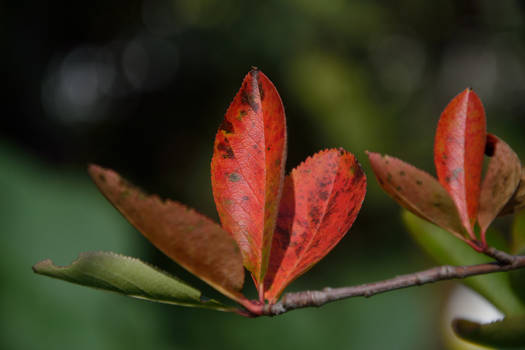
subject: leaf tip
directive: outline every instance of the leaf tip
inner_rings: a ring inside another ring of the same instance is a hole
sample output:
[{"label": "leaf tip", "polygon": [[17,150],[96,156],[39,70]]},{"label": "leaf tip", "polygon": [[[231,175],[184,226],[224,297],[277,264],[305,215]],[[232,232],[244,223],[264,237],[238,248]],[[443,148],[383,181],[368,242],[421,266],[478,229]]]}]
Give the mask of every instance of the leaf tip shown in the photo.
[{"label": "leaf tip", "polygon": [[87,169],[88,173],[92,179],[96,182],[100,181],[105,182],[106,178],[105,179],[105,174],[106,172],[107,174],[108,170],[96,164],[90,163],[92,164],[89,164]]},{"label": "leaf tip", "polygon": [[45,271],[49,269],[50,267],[54,267],[54,265],[51,259],[46,259],[37,263],[32,266],[32,270],[34,273],[41,274],[45,274]]}]

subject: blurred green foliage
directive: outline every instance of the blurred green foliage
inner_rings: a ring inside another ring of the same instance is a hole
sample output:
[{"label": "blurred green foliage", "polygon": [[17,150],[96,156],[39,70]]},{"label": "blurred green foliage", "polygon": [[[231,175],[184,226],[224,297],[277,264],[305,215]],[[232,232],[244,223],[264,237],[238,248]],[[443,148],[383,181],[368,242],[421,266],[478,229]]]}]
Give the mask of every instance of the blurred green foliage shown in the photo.
[{"label": "blurred green foliage", "polygon": [[[336,348],[441,349],[439,321],[450,282],[361,299],[347,300],[318,309],[294,311],[281,317],[246,320],[234,315],[151,304],[32,275],[31,265],[48,257],[60,264],[69,264],[81,251],[110,250],[151,262],[207,290],[156,250],[124,221],[90,183],[84,169],[89,161],[115,169],[149,191],[183,202],[216,219],[208,172],[214,136],[224,112],[252,64],[264,71],[278,88],[286,108],[289,134],[288,170],[319,149],[342,146],[355,153],[369,176],[368,196],[350,234],[320,263],[290,286],[290,291],[368,282],[428,267],[433,263],[413,243],[400,223],[398,206],[379,189],[362,152],[367,149],[396,156],[433,173],[432,154],[434,132],[440,112],[451,98],[470,85],[477,91],[487,110],[488,130],[504,139],[524,159],[525,68],[524,5],[519,1],[357,1],[153,0],[70,2],[20,1],[0,4],[1,37],[5,48],[0,58],[6,89],[0,129],[0,216],[2,223],[0,266],[1,321],[0,348],[12,349],[227,348]],[[495,225],[508,233],[509,221],[502,220]]]}]

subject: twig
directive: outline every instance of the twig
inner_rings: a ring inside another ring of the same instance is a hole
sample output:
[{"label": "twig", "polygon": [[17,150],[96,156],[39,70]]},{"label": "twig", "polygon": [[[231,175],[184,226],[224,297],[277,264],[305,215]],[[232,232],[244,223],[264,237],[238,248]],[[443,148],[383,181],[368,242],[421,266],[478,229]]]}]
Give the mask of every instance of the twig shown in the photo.
[{"label": "twig", "polygon": [[517,257],[504,252],[496,249],[494,247],[488,246],[482,251],[485,255],[486,255],[493,258],[497,261],[503,264],[513,264],[515,260]]},{"label": "twig", "polygon": [[[525,256],[514,256],[508,255],[501,259],[500,252],[494,249],[489,253],[498,255],[497,262],[466,266],[454,266],[446,265],[414,273],[398,276],[394,278],[378,282],[347,287],[335,288],[326,288],[320,291],[307,291],[285,294],[280,301],[274,304],[268,304],[264,306],[260,315],[273,316],[282,314],[296,309],[308,307],[318,307],[327,303],[348,298],[361,296],[370,297],[377,294],[399,289],[431,283],[443,280],[460,279],[472,276],[498,272],[503,272],[517,269],[525,267]],[[503,261],[509,261],[509,264]]]}]

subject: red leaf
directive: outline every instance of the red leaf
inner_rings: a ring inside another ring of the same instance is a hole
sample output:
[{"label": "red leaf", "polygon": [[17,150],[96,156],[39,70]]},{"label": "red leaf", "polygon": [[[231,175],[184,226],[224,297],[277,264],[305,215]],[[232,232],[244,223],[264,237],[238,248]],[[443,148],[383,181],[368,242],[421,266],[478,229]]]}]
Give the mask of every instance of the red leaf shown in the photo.
[{"label": "red leaf", "polygon": [[516,191],[520,182],[521,174],[521,163],[518,157],[508,144],[494,135],[488,133],[486,148],[488,154],[491,158],[481,187],[480,204],[478,220],[481,230],[482,239],[485,243],[485,233],[488,227]]},{"label": "red leaf", "polygon": [[250,271],[260,291],[261,284],[268,265],[269,254],[278,211],[278,207],[281,195],[286,155],[286,129],[284,109],[277,91],[269,79],[260,71],[254,69],[246,75],[239,91],[228,109],[215,139],[214,153],[211,165],[213,192],[218,212],[223,226],[237,242],[242,252],[245,267]]},{"label": "red leaf", "polygon": [[244,298],[240,292],[244,279],[244,272],[241,255],[235,242],[220,226],[198,213],[176,202],[168,200],[163,201],[156,195],[148,196],[122,178],[115,172],[92,164],[88,169],[93,180],[103,194],[124,216],[131,223],[149,240],[166,255],[225,295],[237,301],[241,302]]},{"label": "red leaf", "polygon": [[448,192],[454,201],[463,224],[472,239],[476,239],[473,228],[478,213],[481,178],[486,137],[486,123],[484,109],[477,95],[470,89],[466,89],[452,100],[442,113],[438,124],[435,141],[434,156],[438,180]]},{"label": "red leaf", "polygon": [[396,158],[372,152],[367,152],[372,168],[381,187],[387,193],[402,206],[416,215],[437,225],[449,231],[459,238],[464,239],[465,231],[459,218],[454,203],[446,191],[436,179],[427,173],[415,167]]},{"label": "red leaf", "polygon": [[335,246],[351,227],[361,207],[366,191],[366,178],[354,156],[342,149],[333,149],[317,153],[292,171],[291,175],[286,178],[271,253],[270,263],[265,282],[265,298],[274,303],[287,285],[310,268],[327,254]]}]

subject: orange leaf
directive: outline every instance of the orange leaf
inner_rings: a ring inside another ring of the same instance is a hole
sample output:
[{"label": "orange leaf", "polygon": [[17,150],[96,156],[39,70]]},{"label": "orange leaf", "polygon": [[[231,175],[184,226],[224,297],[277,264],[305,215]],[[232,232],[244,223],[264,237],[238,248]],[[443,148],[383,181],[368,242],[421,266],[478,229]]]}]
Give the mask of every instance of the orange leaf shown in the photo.
[{"label": "orange leaf", "polygon": [[456,206],[463,225],[472,239],[476,239],[473,228],[478,212],[482,169],[486,138],[486,123],[484,109],[477,95],[470,89],[466,89],[450,102],[441,115],[437,128],[434,151],[434,158],[438,180],[451,196]]},{"label": "orange leaf", "polygon": [[485,242],[485,233],[488,227],[516,191],[520,182],[521,174],[521,163],[518,157],[508,144],[494,135],[488,133],[486,149],[488,154],[491,158],[481,187],[480,206],[478,217],[478,221],[481,229],[482,239]]},{"label": "orange leaf", "polygon": [[225,295],[237,301],[244,299],[240,292],[244,279],[244,272],[241,255],[235,242],[219,225],[191,209],[170,200],[163,201],[156,195],[146,195],[137,188],[130,184],[113,171],[92,164],[88,169],[93,180],[103,194],[124,216],[131,223],[149,240],[166,255]]},{"label": "orange leaf", "polygon": [[286,129],[284,109],[277,91],[269,79],[260,71],[254,69],[246,75],[239,91],[228,109],[216,136],[211,167],[213,192],[218,212],[223,228],[229,232],[237,242],[242,252],[245,267],[250,271],[260,291],[263,278],[267,268],[272,239],[281,195],[286,155]]},{"label": "orange leaf", "polygon": [[310,268],[327,254],[335,246],[351,227],[361,207],[366,191],[366,178],[354,156],[342,149],[332,149],[317,153],[292,171],[290,176],[286,178],[271,253],[270,263],[265,281],[265,298],[274,303],[287,285]]},{"label": "orange leaf", "polygon": [[464,230],[456,208],[452,200],[446,191],[436,179],[427,173],[415,167],[396,158],[372,152],[367,152],[372,168],[381,187],[387,193],[402,206],[416,215],[437,225],[449,231],[459,238],[464,239]]}]

